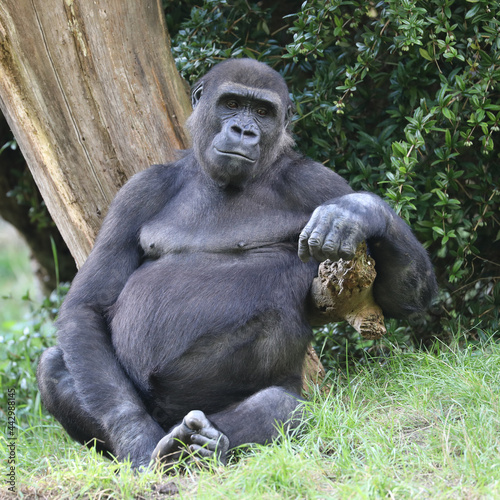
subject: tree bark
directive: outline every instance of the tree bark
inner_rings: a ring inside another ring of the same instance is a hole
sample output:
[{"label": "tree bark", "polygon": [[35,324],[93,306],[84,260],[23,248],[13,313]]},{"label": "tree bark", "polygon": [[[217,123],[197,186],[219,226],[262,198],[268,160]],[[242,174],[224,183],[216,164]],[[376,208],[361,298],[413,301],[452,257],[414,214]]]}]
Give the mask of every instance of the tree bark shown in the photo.
[{"label": "tree bark", "polygon": [[183,126],[190,112],[188,92],[174,65],[160,0],[98,0],[90,2],[83,0],[3,0],[0,4],[0,107],[16,138],[50,213],[77,263],[80,267],[90,251],[109,204],[117,191],[129,177],[150,165],[173,160],[176,150],[188,147],[188,139]]},{"label": "tree bark", "polygon": [[386,334],[383,312],[373,298],[373,284],[376,277],[375,262],[373,258],[368,255],[366,243],[362,242],[358,247],[354,257],[349,260],[340,259],[335,262],[327,260],[320,264],[317,277],[313,281],[310,295],[311,299],[309,319],[313,325],[318,325],[346,320],[350,325],[366,339],[378,339]]}]

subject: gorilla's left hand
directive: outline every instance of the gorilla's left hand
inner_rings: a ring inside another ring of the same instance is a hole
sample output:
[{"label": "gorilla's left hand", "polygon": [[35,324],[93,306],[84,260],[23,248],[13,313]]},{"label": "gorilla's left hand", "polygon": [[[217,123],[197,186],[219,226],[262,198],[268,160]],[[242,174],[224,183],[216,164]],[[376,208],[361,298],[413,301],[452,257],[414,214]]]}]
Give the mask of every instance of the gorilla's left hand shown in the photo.
[{"label": "gorilla's left hand", "polygon": [[392,217],[392,211],[379,197],[366,193],[353,193],[334,199],[330,203],[322,205],[315,209],[309,221],[302,231],[299,238],[298,255],[303,262],[308,262],[311,256],[319,262],[329,259],[335,261],[340,258],[347,259],[353,258],[357,247],[363,240],[375,237],[383,237],[387,232],[388,225]]}]

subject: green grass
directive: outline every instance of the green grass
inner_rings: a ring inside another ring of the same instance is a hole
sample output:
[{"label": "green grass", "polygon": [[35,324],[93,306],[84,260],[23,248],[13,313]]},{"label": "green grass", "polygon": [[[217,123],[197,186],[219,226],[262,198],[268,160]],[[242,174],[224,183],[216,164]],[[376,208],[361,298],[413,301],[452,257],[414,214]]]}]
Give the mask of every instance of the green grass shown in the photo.
[{"label": "green grass", "polygon": [[395,349],[385,365],[367,364],[356,366],[351,381],[341,374],[334,380],[331,391],[323,395],[316,394],[310,404],[311,416],[299,437],[282,439],[280,443],[243,452],[227,466],[208,471],[193,469],[167,477],[152,473],[134,475],[126,465],[113,464],[71,442],[52,419],[42,414],[27,416],[19,435],[17,477],[20,495],[32,498],[157,498],[159,488],[174,484],[181,498],[337,498],[500,498],[500,416],[498,395],[500,391],[500,346],[491,345],[483,348],[453,352],[447,348],[433,353],[402,353]]},{"label": "green grass", "polygon": [[[16,447],[17,494],[11,496],[5,482],[6,463],[2,461],[0,498],[58,499],[79,498],[104,499],[146,499],[167,498],[172,491],[178,491],[179,498],[310,499],[348,498],[457,499],[500,498],[500,345],[491,343],[465,349],[451,348],[437,344],[433,352],[404,352],[393,346],[384,365],[374,360],[350,366],[349,376],[339,371],[332,379],[330,392],[312,394],[311,415],[296,438],[283,437],[280,443],[241,452],[226,466],[203,470],[193,467],[170,476],[153,473],[133,473],[126,464],[115,464],[71,441],[56,421],[41,410],[34,375],[37,357],[47,340],[53,343],[50,316],[25,318],[33,305],[21,298],[34,285],[30,275],[27,250],[17,241],[11,249],[0,237],[0,256],[1,294],[12,297],[2,301],[1,319],[3,344],[0,354],[0,375],[3,411],[7,389],[14,386],[17,396],[18,436]],[[7,456],[7,434],[0,435],[0,454]],[[6,425],[0,411],[2,428]]]}]

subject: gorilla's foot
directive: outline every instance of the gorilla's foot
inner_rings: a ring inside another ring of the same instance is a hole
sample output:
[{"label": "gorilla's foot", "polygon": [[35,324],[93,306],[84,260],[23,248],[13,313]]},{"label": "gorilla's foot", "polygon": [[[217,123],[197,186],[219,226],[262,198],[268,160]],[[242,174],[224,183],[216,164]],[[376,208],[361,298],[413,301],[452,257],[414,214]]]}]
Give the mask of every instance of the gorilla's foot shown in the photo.
[{"label": "gorilla's foot", "polygon": [[213,457],[215,455],[220,463],[226,464],[227,457],[227,452],[229,448],[229,438],[215,428],[202,411],[196,410],[191,410],[184,418],[182,423],[173,428],[169,433],[160,440],[152,454],[151,460],[157,466],[173,464],[186,458],[190,461]]}]

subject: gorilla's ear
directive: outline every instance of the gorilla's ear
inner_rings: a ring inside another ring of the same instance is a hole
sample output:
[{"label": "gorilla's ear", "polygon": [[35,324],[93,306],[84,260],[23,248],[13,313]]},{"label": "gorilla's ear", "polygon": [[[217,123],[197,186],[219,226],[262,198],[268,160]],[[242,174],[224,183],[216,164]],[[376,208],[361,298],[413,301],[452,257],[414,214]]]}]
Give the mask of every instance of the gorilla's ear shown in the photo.
[{"label": "gorilla's ear", "polygon": [[296,110],[294,105],[292,102],[288,107],[286,112],[285,119],[285,127],[286,129],[289,125],[294,115]]},{"label": "gorilla's ear", "polygon": [[191,96],[191,100],[193,109],[195,108],[202,96],[203,92],[203,86],[204,82],[202,81],[197,83],[195,87],[192,89]]}]

